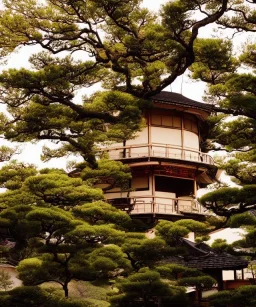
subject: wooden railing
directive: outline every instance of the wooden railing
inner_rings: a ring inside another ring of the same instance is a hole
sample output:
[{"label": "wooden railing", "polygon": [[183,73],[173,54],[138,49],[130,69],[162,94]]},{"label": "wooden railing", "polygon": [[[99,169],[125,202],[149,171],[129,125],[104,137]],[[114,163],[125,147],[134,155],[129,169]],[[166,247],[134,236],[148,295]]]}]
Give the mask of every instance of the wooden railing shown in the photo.
[{"label": "wooden railing", "polygon": [[[205,213],[202,207],[196,199],[171,198],[155,196],[156,197],[150,196],[135,196],[133,197],[123,198],[123,209],[126,210],[126,208],[130,207],[130,214],[167,214],[165,215],[188,213],[201,214]],[[122,202],[120,202],[120,198],[118,198],[118,208],[122,210]],[[115,198],[108,201],[115,206]]]},{"label": "wooden railing", "polygon": [[150,157],[154,157],[174,159],[185,160],[199,162],[213,165],[214,163],[213,158],[209,155],[200,151],[191,149],[184,148],[175,146],[154,143],[150,144],[131,145],[125,146],[113,147],[103,148],[99,150],[102,152],[108,152],[111,159],[115,160],[119,160],[131,158]]}]

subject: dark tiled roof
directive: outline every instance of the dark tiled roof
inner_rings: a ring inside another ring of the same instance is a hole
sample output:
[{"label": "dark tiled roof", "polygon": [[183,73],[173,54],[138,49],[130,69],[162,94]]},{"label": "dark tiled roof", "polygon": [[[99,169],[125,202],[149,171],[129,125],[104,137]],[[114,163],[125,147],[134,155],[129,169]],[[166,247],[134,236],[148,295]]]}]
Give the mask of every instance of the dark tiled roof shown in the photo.
[{"label": "dark tiled roof", "polygon": [[188,251],[190,255],[195,256],[201,256],[206,255],[210,252],[208,250],[206,251],[198,246],[198,244],[188,240],[184,238],[182,238],[181,245],[185,247]]},{"label": "dark tiled roof", "polygon": [[169,257],[162,260],[161,262],[165,264],[170,263],[174,263],[186,266],[192,268],[201,269],[199,270],[209,269],[213,269],[232,270],[245,268],[248,266],[248,262],[240,257],[229,254],[225,252],[217,252],[210,247],[204,243],[195,243],[182,237],[180,245],[181,247],[185,247],[188,253],[188,256],[182,257]]},{"label": "dark tiled roof", "polygon": [[221,269],[225,270],[232,269],[239,269],[244,268],[248,266],[248,261],[245,260],[237,256],[234,256],[225,252],[217,252],[205,243],[195,243],[183,238],[180,245],[187,247],[188,253],[189,251],[189,256],[185,258],[186,263],[185,265],[192,268],[205,269]]},{"label": "dark tiled roof", "polygon": [[225,253],[224,252],[220,253],[212,253],[212,252],[207,255],[198,257],[190,257],[186,259],[186,266],[193,268],[202,269],[217,269],[230,270],[246,268],[248,265],[248,261],[242,259],[242,258]]},{"label": "dark tiled roof", "polygon": [[161,92],[151,97],[150,99],[156,102],[159,102],[167,104],[174,105],[187,106],[193,108],[205,110],[205,111],[210,112],[213,110],[213,106],[209,104],[199,102],[188,98],[182,95],[182,94],[164,91]]}]

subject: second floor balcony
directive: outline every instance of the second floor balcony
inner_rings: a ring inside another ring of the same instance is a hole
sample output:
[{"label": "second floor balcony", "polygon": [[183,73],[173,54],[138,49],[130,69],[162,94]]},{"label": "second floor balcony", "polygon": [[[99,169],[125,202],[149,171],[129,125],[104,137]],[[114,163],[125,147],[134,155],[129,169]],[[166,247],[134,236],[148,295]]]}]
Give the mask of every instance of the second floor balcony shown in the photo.
[{"label": "second floor balcony", "polygon": [[150,144],[140,144],[114,147],[102,148],[101,151],[109,153],[110,159],[117,160],[133,159],[144,158],[152,158],[152,157],[178,160],[182,160],[214,165],[214,160],[209,154],[196,150],[183,147],[154,143]]},{"label": "second floor balcony", "polygon": [[132,216],[143,216],[151,215],[155,217],[163,217],[168,220],[183,218],[189,218],[193,216],[197,216],[198,220],[203,219],[210,213],[204,208],[203,208],[197,200],[190,197],[166,197],[147,195],[143,195],[139,196],[133,196],[125,198],[111,198],[107,201],[119,209],[128,212]]}]

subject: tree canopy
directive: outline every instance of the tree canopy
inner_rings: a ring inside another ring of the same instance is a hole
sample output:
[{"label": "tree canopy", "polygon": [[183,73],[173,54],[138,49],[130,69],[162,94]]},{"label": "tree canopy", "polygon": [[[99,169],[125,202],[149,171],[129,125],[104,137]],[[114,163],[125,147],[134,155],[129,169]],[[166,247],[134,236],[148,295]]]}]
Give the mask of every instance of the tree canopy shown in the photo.
[{"label": "tree canopy", "polygon": [[[110,301],[113,306],[129,306],[134,303],[160,305],[181,302],[185,306],[183,286],[193,285],[200,289],[214,283],[213,279],[180,267],[161,266],[157,261],[174,254],[183,255],[184,251],[177,249],[180,238],[192,231],[204,233],[206,227],[197,221],[161,222],[157,228],[157,237],[151,241],[138,231],[138,224],[134,223],[127,214],[104,202],[103,191],[92,186],[107,180],[105,190],[113,188],[117,183],[125,187],[130,178],[129,169],[118,162],[111,161],[100,151],[103,145],[132,139],[144,127],[143,110],[151,107],[150,98],[171,84],[189,69],[191,77],[208,83],[207,101],[213,104],[214,116],[209,119],[209,136],[212,141],[204,145],[209,149],[221,149],[231,153],[231,157],[220,166],[237,179],[242,188],[224,188],[204,196],[201,201],[207,208],[229,219],[236,213],[241,213],[255,208],[255,86],[255,44],[246,44],[241,55],[234,53],[232,40],[219,38],[199,38],[200,30],[210,25],[214,25],[237,32],[255,32],[256,14],[254,1],[232,0],[202,0],[168,1],[158,13],[143,8],[141,0],[20,0],[4,0],[0,16],[0,54],[3,60],[23,46],[40,46],[41,51],[30,57],[30,68],[7,69],[0,72],[0,102],[6,106],[6,111],[0,114],[0,136],[12,142],[34,142],[42,140],[51,140],[55,147],[43,147],[42,160],[47,161],[54,157],[79,156],[84,160],[69,173],[58,169],[46,169],[38,171],[34,166],[12,161],[0,170],[0,186],[7,190],[0,195],[0,228],[14,240],[15,244],[12,248],[1,248],[2,255],[19,263],[18,270],[25,286],[0,295],[0,300],[8,307],[19,301],[25,304],[24,292],[31,293],[30,306],[34,303],[34,296],[53,304],[66,305],[61,299],[52,299],[51,295],[37,286],[45,282],[52,281],[59,284],[68,297],[70,280],[118,280]],[[3,145],[0,149],[0,161],[8,160],[16,151]],[[79,99],[77,93],[81,90],[90,89],[98,83],[102,89]],[[156,293],[143,293],[153,281]],[[248,244],[254,244],[255,232],[248,233]],[[181,272],[184,278],[177,282],[177,271]],[[79,306],[79,302],[70,302],[71,306]],[[234,120],[228,121],[226,117],[231,114]],[[246,74],[240,69],[244,67],[248,68]]]},{"label": "tree canopy", "polygon": [[[142,126],[141,109],[149,105],[147,99],[175,81],[196,60],[198,33],[201,28],[216,21],[228,11],[231,5],[228,0],[207,2],[203,1],[172,1],[163,6],[158,14],[141,7],[142,1],[137,0],[129,1],[85,1],[79,0],[73,1],[9,1],[4,1],[5,6],[0,19],[0,29],[1,33],[0,48],[3,57],[23,46],[40,45],[42,50],[30,58],[31,69],[10,69],[0,73],[1,92],[0,101],[8,106],[9,116],[1,115],[1,130],[7,139],[20,142],[36,140],[49,140],[63,145],[55,149],[44,148],[43,155],[45,160],[54,157],[60,157],[70,153],[78,154],[95,167],[95,144],[114,141],[125,141],[133,136]],[[88,88],[100,82],[105,91],[96,93],[92,96],[84,97],[79,101],[75,100],[76,92],[83,88]],[[198,10],[204,12],[201,18],[194,18]]]},{"label": "tree canopy", "polygon": [[[20,278],[23,282],[24,288],[18,288],[0,295],[0,303],[5,302],[6,306],[16,300],[21,300],[21,307],[24,300],[22,291],[47,298],[52,304],[62,303],[61,295],[57,292],[48,297],[48,288],[40,288],[39,286],[48,282],[59,285],[68,298],[71,280],[78,280],[91,282],[100,281],[107,286],[111,280],[115,282],[115,291],[110,293],[110,299],[112,306],[125,306],[126,302],[131,301],[135,304],[140,304],[140,296],[147,287],[149,292],[148,296],[143,298],[145,303],[149,302],[155,306],[159,300],[167,303],[171,302],[187,304],[184,295],[184,289],[177,275],[169,273],[173,270],[178,270],[184,274],[184,285],[197,285],[204,278],[213,284],[214,280],[198,271],[180,266],[160,263],[172,255],[186,256],[186,249],[180,247],[181,239],[193,230],[200,234],[207,230],[205,224],[191,220],[171,222],[164,221],[160,222],[157,228],[157,236],[153,239],[148,239],[141,230],[141,225],[133,222],[127,212],[122,211],[105,202],[101,190],[89,186],[85,180],[70,177],[61,169],[43,169],[39,171],[34,167],[16,162],[9,162],[2,171],[1,183],[7,190],[0,195],[1,212],[0,218],[0,256],[9,262],[15,264]],[[148,287],[153,277],[154,281],[154,289],[160,288],[153,293]],[[74,301],[74,306],[87,306],[85,301],[79,302]],[[11,246],[6,244],[5,240],[14,242]],[[33,296],[29,302],[33,304]],[[135,282],[139,276],[139,282]],[[167,278],[169,282],[162,280]],[[144,226],[144,230],[149,227]]]}]

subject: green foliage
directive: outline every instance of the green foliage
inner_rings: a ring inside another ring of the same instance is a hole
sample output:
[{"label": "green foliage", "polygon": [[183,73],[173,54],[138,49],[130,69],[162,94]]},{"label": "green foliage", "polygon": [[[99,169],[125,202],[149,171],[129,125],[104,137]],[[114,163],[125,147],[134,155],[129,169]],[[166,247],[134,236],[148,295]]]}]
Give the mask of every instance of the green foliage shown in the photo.
[{"label": "green foliage", "polygon": [[95,270],[100,272],[100,274],[104,276],[108,276],[109,272],[111,272],[109,277],[114,276],[115,276],[115,270],[117,275],[118,275],[118,270],[122,269],[127,271],[131,270],[130,263],[125,257],[124,253],[122,252],[121,248],[118,247],[114,245],[108,245],[108,246],[97,249],[92,252],[89,257],[89,260],[92,266]]},{"label": "green foliage", "polygon": [[198,270],[186,267],[181,265],[175,264],[168,264],[164,265],[158,266],[157,265],[156,270],[160,273],[161,277],[166,278],[170,280],[176,280],[178,283],[180,278],[193,277],[203,276],[204,274]]},{"label": "green foliage", "polygon": [[175,225],[182,226],[186,227],[186,228],[192,232],[204,232],[206,229],[206,224],[201,222],[196,221],[196,220],[189,219],[179,220],[174,223]]},{"label": "green foliage", "polygon": [[117,293],[111,293],[110,302],[111,300],[111,306],[139,306],[143,305],[150,306],[156,306],[160,299],[162,306],[168,306],[168,304],[174,306],[179,306],[176,304],[182,304],[183,307],[187,305],[184,288],[167,285],[169,284],[160,280],[160,274],[154,271],[150,271],[146,269],[143,269],[116,284],[118,291]]},{"label": "green foliage", "polygon": [[205,39],[197,39],[195,43],[195,52],[196,58],[195,62],[191,67],[192,74],[192,78],[196,79],[200,79],[206,82],[210,82],[213,84],[221,82],[229,72],[234,72],[238,65],[238,61],[232,56],[232,42],[228,40],[220,39],[211,39],[207,38]]},{"label": "green foliage", "polygon": [[121,211],[117,209],[111,205],[102,201],[100,201],[96,202],[86,203],[80,206],[76,206],[73,211],[75,215],[76,216],[93,225],[93,224],[114,223],[117,225],[123,226],[130,221],[130,219],[129,215],[125,212]]},{"label": "green foliage", "polygon": [[209,298],[210,302],[210,306],[215,307],[225,307],[229,305],[231,301],[232,293],[231,291],[225,290],[226,291],[221,291],[217,293],[210,296]]},{"label": "green foliage", "polygon": [[124,238],[124,232],[119,230],[117,230],[111,225],[105,224],[107,225],[99,225],[92,226],[88,224],[84,223],[82,224],[77,226],[74,230],[70,231],[67,235],[67,240],[68,240],[77,244],[83,244],[84,242],[96,244],[94,243],[103,243],[108,244],[115,243],[119,243],[123,242]]},{"label": "green foliage", "polygon": [[11,307],[15,306],[20,307],[48,307],[46,306],[53,307],[95,307],[98,305],[85,301],[87,300],[83,300],[69,299],[70,300],[65,299],[61,296],[59,294],[55,289],[51,288],[45,288],[43,289],[39,287],[35,286],[22,286],[24,287],[19,287],[12,290],[8,292],[0,292],[0,303],[2,306]]},{"label": "green foliage", "polygon": [[199,199],[202,205],[211,210],[218,215],[223,216],[230,218],[234,214],[239,214],[247,211],[253,208],[256,199],[255,196],[256,187],[255,183],[250,185],[245,185],[241,188],[235,188],[227,187],[221,188],[217,190],[206,194]]},{"label": "green foliage", "polygon": [[175,222],[163,221],[161,220],[156,227],[158,233],[170,246],[174,245],[178,243],[180,237],[185,237],[189,232],[194,231],[199,232],[203,232],[207,229],[206,228],[205,224],[192,220],[188,219],[190,220],[182,220]]},{"label": "green foliage", "polygon": [[[25,283],[35,285],[51,280],[61,284],[67,297],[68,285],[73,278],[91,280],[127,274],[132,266],[135,271],[144,266],[154,267],[155,261],[176,251],[180,238],[185,236],[191,231],[204,232],[205,228],[201,223],[193,221],[167,222],[162,220],[157,227],[158,237],[150,241],[142,235],[125,233],[124,230],[144,229],[144,225],[132,223],[126,214],[115,209],[103,202],[103,192],[91,187],[96,184],[107,190],[116,187],[127,189],[130,176],[128,168],[120,163],[108,160],[105,155],[100,160],[102,146],[117,142],[124,144],[143,128],[142,110],[151,106],[147,99],[170,85],[190,67],[193,76],[210,83],[208,99],[212,102],[217,96],[219,105],[227,113],[244,116],[233,122],[225,122],[223,116],[218,115],[210,123],[212,141],[217,141],[228,150],[250,150],[250,161],[245,153],[235,155],[226,168],[227,172],[239,179],[241,183],[254,183],[255,137],[255,121],[254,72],[247,74],[234,73],[240,62],[232,56],[232,46],[229,40],[197,38],[200,28],[215,22],[228,26],[250,29],[255,21],[255,13],[246,6],[242,7],[250,22],[245,21],[234,8],[240,8],[239,1],[171,1],[162,7],[158,15],[142,7],[140,0],[122,1],[113,0],[63,1],[5,0],[0,19],[0,56],[8,56],[19,47],[26,45],[39,45],[44,50],[30,57],[31,69],[9,69],[0,73],[0,101],[7,106],[8,115],[0,114],[0,133],[5,139],[18,142],[49,140],[55,144],[54,149],[44,146],[42,158],[45,162],[54,157],[77,155],[84,159],[84,165],[69,174],[57,169],[38,172],[33,166],[25,166],[17,162],[8,165],[0,171],[0,186],[9,189],[0,195],[0,226],[9,232],[17,244],[7,254],[21,261],[18,268]],[[144,300],[145,305],[154,304],[168,305],[186,306],[183,288],[163,282],[157,271],[143,270],[120,281],[117,286],[119,292],[113,295],[112,306],[134,306]],[[201,199],[205,206],[227,217],[251,209],[255,203],[255,186],[245,187],[241,189],[222,189]],[[25,287],[1,296],[7,306],[23,305],[30,306],[67,306],[94,305],[89,302],[53,301],[44,291],[34,287]],[[210,280],[195,272],[185,271],[184,284],[195,284],[200,287],[210,284]],[[100,82],[105,90],[88,97],[75,96],[81,89],[88,88]],[[253,46],[248,46],[240,60],[254,68]],[[7,158],[14,152],[2,147],[3,158]],[[166,271],[171,277],[179,273],[167,266]],[[254,234],[252,230],[248,236],[248,242],[254,242]],[[77,51],[82,53],[81,61],[74,59]],[[231,8],[235,18],[229,18]],[[239,205],[239,211],[229,207]]]},{"label": "green foliage", "polygon": [[31,176],[36,175],[37,172],[34,165],[25,165],[22,163],[16,161],[12,161],[6,165],[1,168],[0,173],[0,183],[2,188],[6,188],[12,190],[19,189],[23,183],[23,181],[27,178]]},{"label": "green foliage", "polygon": [[48,203],[62,207],[63,206],[74,206],[86,201],[98,200],[103,198],[102,190],[98,189],[92,188],[88,186],[79,178],[71,178],[66,174],[61,174],[58,172],[53,171],[46,174],[42,174],[32,177],[28,178],[24,183],[24,187],[30,191],[33,194],[46,203]]},{"label": "green foliage", "polygon": [[128,235],[125,241],[122,245],[122,250],[127,254],[128,258],[131,262],[131,264],[136,272],[140,268],[145,266],[152,267],[156,261],[159,261],[168,255],[173,253],[178,250],[174,251],[167,246],[165,241],[159,238],[149,239],[144,238],[146,237],[141,237],[141,235],[133,236]]},{"label": "green foliage", "polygon": [[209,297],[210,302],[211,306],[216,307],[223,307],[228,305],[230,306],[239,307],[246,306],[250,307],[255,306],[256,300],[255,301],[256,286],[241,286],[241,287],[231,292],[232,291],[223,291],[213,295]]},{"label": "green foliage", "polygon": [[211,246],[212,248],[218,252],[222,252],[226,250],[228,247],[227,241],[224,239],[215,239]]},{"label": "green foliage", "polygon": [[[7,176],[3,174],[3,183],[15,179],[17,183],[15,189],[8,190],[1,194],[1,201],[5,209],[0,213],[0,227],[7,228],[15,243],[11,249],[1,251],[2,255],[20,262],[18,266],[19,275],[25,285],[37,285],[48,281],[52,281],[61,285],[67,297],[68,295],[68,285],[72,279],[77,278],[84,280],[93,280],[97,278],[115,277],[126,271],[130,271],[130,265],[119,247],[103,244],[122,244],[125,238],[124,232],[115,228],[123,229],[130,219],[127,214],[102,201],[94,202],[91,201],[103,198],[102,191],[89,186],[79,178],[71,178],[63,170],[55,169],[42,169],[39,174],[36,169],[15,163],[8,169]],[[83,201],[92,202],[83,205]],[[15,169],[11,172],[13,165]]]},{"label": "green foliage", "polygon": [[[233,55],[231,42],[226,40],[220,40],[218,45],[216,40],[202,39],[195,43],[196,57],[196,61],[191,67],[192,77],[200,79],[208,84],[207,94],[205,98],[208,102],[212,103],[216,112],[213,118],[209,118],[209,135],[211,144],[206,144],[208,148],[221,150],[222,149],[228,152],[228,156],[221,164],[221,168],[225,170],[228,175],[232,176],[234,181],[243,187],[240,192],[233,190],[218,190],[215,194],[205,195],[202,199],[202,203],[217,214],[225,216],[228,218],[233,214],[245,212],[255,208],[254,190],[256,181],[255,174],[255,143],[256,137],[255,133],[256,129],[255,102],[255,69],[256,65],[255,50],[255,44],[249,42],[243,46],[242,53],[235,59]],[[254,6],[248,6],[245,2],[235,1],[232,10],[234,14],[232,16],[224,16],[217,22],[225,27],[235,28],[239,31],[243,30],[250,31],[255,28],[255,11]],[[226,120],[227,115],[233,115],[232,120]],[[233,209],[226,209],[231,206]]]},{"label": "green foliage", "polygon": [[[30,58],[31,69],[10,69],[0,73],[0,82],[3,89],[1,97],[1,101],[8,106],[9,117],[2,114],[0,129],[7,139],[20,142],[35,140],[50,140],[60,145],[54,149],[44,146],[42,158],[47,161],[53,157],[60,157],[70,154],[79,154],[93,168],[97,166],[95,154],[100,143],[123,142],[134,137],[143,126],[141,109],[151,105],[146,99],[169,85],[189,67],[198,56],[214,52],[219,55],[217,68],[224,66],[218,63],[224,60],[230,71],[234,61],[229,58],[231,46],[227,41],[213,40],[196,40],[200,28],[217,20],[227,11],[227,4],[214,1],[212,5],[205,6],[206,13],[209,18],[202,17],[201,22],[195,22],[194,16],[205,2],[176,1],[164,4],[158,14],[149,11],[141,6],[142,2],[138,0],[126,1],[89,1],[61,2],[55,1],[38,3],[34,1],[24,0],[19,3],[12,0],[4,1],[5,6],[0,19],[0,30],[2,35],[0,40],[1,56],[9,55],[18,47],[26,45],[40,45],[43,50]],[[78,90],[92,86],[100,82],[106,91],[97,93],[89,97],[80,98],[76,103],[73,99]],[[77,60],[72,56],[77,51],[81,52],[83,60]],[[58,57],[57,54],[67,51],[67,55]],[[218,44],[222,48],[215,48]],[[87,61],[88,56],[93,59]]]},{"label": "green foliage", "polygon": [[129,182],[131,178],[130,170],[128,165],[125,165],[118,161],[109,160],[109,159],[104,158],[100,160],[99,159],[97,167],[93,169],[88,167],[84,168],[80,176],[85,180],[95,185],[100,184],[104,184],[102,188],[106,191],[116,187],[120,187],[122,191],[123,190],[128,190],[129,186]]},{"label": "green foliage", "polygon": [[47,273],[43,267],[42,268],[43,261],[37,258],[28,258],[30,259],[25,259],[18,264],[20,265],[16,268],[19,274],[19,278],[23,280],[24,285],[36,285],[38,284],[37,280],[46,281],[46,278],[43,276],[47,276]]},{"label": "green foliage", "polygon": [[208,235],[203,235],[205,236],[200,236],[195,239],[195,242],[199,243],[204,242],[210,240],[210,236]]},{"label": "green foliage", "polygon": [[198,289],[202,290],[203,289],[211,288],[216,282],[216,280],[209,276],[198,276],[196,277],[185,277],[178,280],[178,284],[184,286],[194,286]]},{"label": "green foliage", "polygon": [[[0,147],[0,162],[9,161],[12,157],[14,154],[18,153],[17,148],[11,148],[7,146],[3,145],[1,146]],[[1,118],[0,120],[1,122]]]},{"label": "green foliage", "polygon": [[229,226],[233,228],[237,228],[241,226],[255,225],[256,223],[256,218],[254,216],[247,212],[244,213],[235,215],[234,215],[230,218],[229,222]]}]

